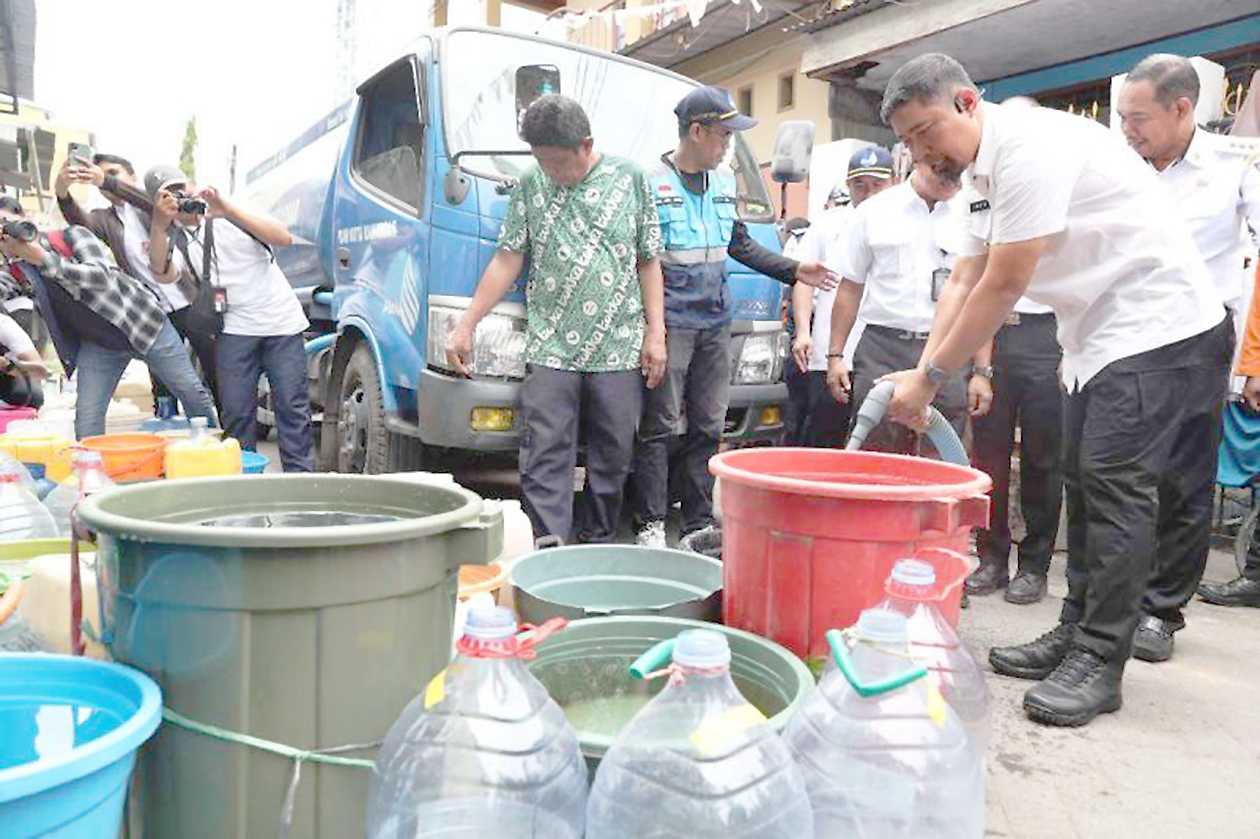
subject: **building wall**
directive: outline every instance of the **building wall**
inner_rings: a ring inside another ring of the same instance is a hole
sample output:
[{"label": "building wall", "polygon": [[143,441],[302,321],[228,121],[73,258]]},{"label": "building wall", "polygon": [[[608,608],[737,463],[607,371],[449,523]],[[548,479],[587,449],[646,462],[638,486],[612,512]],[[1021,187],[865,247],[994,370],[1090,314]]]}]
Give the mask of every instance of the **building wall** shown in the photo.
[{"label": "building wall", "polygon": [[[87,130],[57,122],[49,111],[22,99],[17,114],[0,113],[0,134],[6,140],[11,142],[18,129],[25,129],[32,134],[37,129],[53,134],[53,152],[51,162],[40,159],[40,170],[47,168],[48,176],[37,196],[34,190],[22,190],[21,201],[25,210],[38,218],[47,219],[59,218],[52,182],[66,159],[69,142],[89,144],[93,142],[92,134]],[[74,187],[76,196],[82,201],[89,201],[92,190],[85,186]]]}]

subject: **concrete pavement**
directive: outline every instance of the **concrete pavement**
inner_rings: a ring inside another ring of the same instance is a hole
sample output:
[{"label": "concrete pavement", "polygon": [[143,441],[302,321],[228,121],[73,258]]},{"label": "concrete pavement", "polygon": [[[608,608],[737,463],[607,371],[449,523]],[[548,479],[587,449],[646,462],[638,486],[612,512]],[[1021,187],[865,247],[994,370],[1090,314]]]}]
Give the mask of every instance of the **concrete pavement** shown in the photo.
[{"label": "concrete pavement", "polygon": [[[1057,729],[1031,723],[1021,710],[1022,695],[1032,683],[988,673],[993,698],[992,737],[987,766],[987,836],[1121,839],[1125,837],[1260,837],[1260,813],[1255,805],[1260,773],[1260,609],[1225,609],[1196,600],[1187,611],[1188,627],[1177,634],[1174,659],[1158,665],[1131,660],[1125,674],[1122,710],[1077,729]],[[1065,590],[1064,555],[1057,555],[1050,574],[1050,597],[1036,606],[1012,606],[998,594],[971,600],[971,608],[964,612],[960,633],[988,672],[987,653],[991,646],[1029,641],[1054,625]],[[1233,555],[1213,550],[1205,578],[1222,581],[1236,576]]]}]

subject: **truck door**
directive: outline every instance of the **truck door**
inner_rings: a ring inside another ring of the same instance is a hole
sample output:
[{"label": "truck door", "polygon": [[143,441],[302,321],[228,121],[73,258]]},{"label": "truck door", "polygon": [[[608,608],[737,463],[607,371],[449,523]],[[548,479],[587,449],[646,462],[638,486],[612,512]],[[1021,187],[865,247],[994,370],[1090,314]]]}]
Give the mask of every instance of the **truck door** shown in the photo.
[{"label": "truck door", "polygon": [[346,166],[338,174],[334,256],[338,322],[346,342],[337,354],[332,382],[337,410],[337,470],[344,472],[383,472],[400,466],[394,450],[404,444],[385,429],[385,415],[410,413],[414,410],[416,378],[423,365],[423,302],[427,293],[425,270],[429,240],[425,173],[429,140],[422,106],[422,70],[414,55],[387,66],[358,89],[360,104]]}]

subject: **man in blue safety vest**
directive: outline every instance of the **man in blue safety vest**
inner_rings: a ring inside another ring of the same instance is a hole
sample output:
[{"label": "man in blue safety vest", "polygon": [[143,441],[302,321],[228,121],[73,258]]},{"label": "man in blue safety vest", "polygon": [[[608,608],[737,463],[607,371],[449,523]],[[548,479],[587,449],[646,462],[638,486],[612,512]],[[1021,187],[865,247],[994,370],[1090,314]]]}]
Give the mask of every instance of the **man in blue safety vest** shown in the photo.
[{"label": "man in blue safety vest", "polygon": [[818,262],[799,262],[775,253],[755,242],[739,219],[736,176],[725,162],[734,132],[754,127],[758,122],[739,113],[724,90],[707,86],[694,89],[676,105],[680,139],[676,150],[664,154],[648,175],[659,215],[664,245],[661,260],[665,278],[666,370],[661,386],[646,392],[639,431],[633,480],[638,543],[658,547],[665,547],[664,521],[669,504],[668,441],[680,431],[681,418],[686,417],[686,431],[680,453],[683,547],[712,525],[712,480],[707,463],[717,450],[729,401],[732,298],[727,282],[727,256],[788,285],[798,281],[830,290],[838,278]]}]

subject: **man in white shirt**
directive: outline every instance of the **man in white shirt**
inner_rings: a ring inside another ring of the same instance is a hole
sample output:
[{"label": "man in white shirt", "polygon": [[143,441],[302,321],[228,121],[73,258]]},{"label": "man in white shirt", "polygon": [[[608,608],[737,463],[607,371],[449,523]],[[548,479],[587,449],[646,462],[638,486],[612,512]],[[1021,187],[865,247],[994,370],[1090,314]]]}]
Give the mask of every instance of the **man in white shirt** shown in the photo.
[{"label": "man in white shirt", "polygon": [[[889,410],[894,419],[921,428],[928,406],[940,386],[991,340],[1021,296],[1052,307],[1056,315],[1068,396],[1064,454],[1069,520],[1068,592],[1057,627],[1027,645],[991,649],[990,662],[997,673],[1041,681],[1025,694],[1024,709],[1033,720],[1052,725],[1082,725],[1121,706],[1121,680],[1139,617],[1139,602],[1157,550],[1201,525],[1197,509],[1211,502],[1222,404],[1231,351],[1231,324],[1201,257],[1155,173],[1106,128],[1085,118],[1043,108],[1005,108],[985,102],[962,66],[949,56],[927,53],[896,71],[885,92],[882,114],[917,160],[947,179],[967,179],[982,197],[971,203],[959,258],[942,296],[921,366],[888,377],[897,385]],[[1179,485],[1196,490],[1173,504],[1160,502],[1161,488],[1175,478]]]},{"label": "man in white shirt", "polygon": [[[975,465],[992,477],[990,526],[977,532],[976,548],[981,566],[966,580],[966,593],[979,596],[1005,588],[1004,600],[1022,606],[1043,600],[1047,590],[1047,577],[1058,531],[1063,492],[1062,464],[1063,388],[1059,373],[1063,352],[1057,341],[1057,322],[1051,308],[1021,296],[995,337],[992,352],[992,403],[988,412],[973,418],[973,453]],[[1009,516],[1011,462],[1017,426],[1020,434],[1019,461],[1019,502],[1026,533],[1018,545],[1017,573],[1009,577],[1009,557],[1012,545]],[[1027,97],[1014,97],[1003,102],[1003,107],[1037,106],[1037,102]],[[965,216],[979,194],[955,202]]]},{"label": "man in white shirt", "polygon": [[[211,285],[222,309],[222,331],[217,340],[217,361],[222,423],[227,435],[236,438],[244,449],[255,450],[257,439],[257,392],[261,374],[266,373],[276,418],[276,434],[284,472],[312,472],[315,467],[304,336],[309,324],[301,305],[269,249],[293,243],[288,229],[273,219],[241,208],[210,187],[199,190],[175,167],[157,167],[145,175],[146,187],[155,201],[150,255],[153,270],[160,282],[175,282],[183,271]],[[197,196],[206,206],[201,212],[182,212],[178,196]],[[186,237],[182,247],[173,237]]]},{"label": "man in white shirt", "polygon": [[[1127,76],[1120,93],[1117,108],[1123,132],[1132,148],[1150,163],[1172,194],[1207,265],[1208,271],[1233,319],[1236,337],[1241,341],[1251,283],[1245,256],[1255,249],[1245,225],[1260,231],[1260,171],[1252,158],[1254,148],[1196,127],[1194,115],[1201,87],[1193,65],[1181,55],[1155,54],[1140,61]],[[1194,542],[1171,545],[1160,553],[1142,602],[1142,617],[1134,640],[1134,656],[1152,662],[1168,660],[1173,653],[1173,633],[1186,625],[1182,611],[1199,586],[1208,555],[1208,527],[1193,530]],[[1210,522],[1211,506],[1202,506],[1197,513]]]},{"label": "man in white shirt", "polygon": [[[950,201],[959,187],[937,177],[926,167],[920,167],[906,180],[868,199],[855,211],[837,248],[834,265],[844,278],[833,303],[827,357],[827,386],[835,400],[860,406],[876,381],[884,375],[916,366],[926,346],[940,292],[949,273],[948,264],[957,244]],[[967,384],[961,373],[950,378],[931,401],[962,435],[967,415]],[[918,436],[905,426],[886,421],[872,430],[865,443],[865,449],[914,454]],[[853,376],[843,356],[853,326],[859,315],[866,327],[853,353]]]},{"label": "man in white shirt", "polygon": [[[809,390],[809,416],[802,436],[804,445],[840,448],[846,444],[851,420],[851,407],[848,401],[834,398],[826,386],[833,306],[838,289],[822,290],[799,287],[792,290],[795,322],[810,324],[809,331],[799,330],[792,345],[795,362],[805,368]],[[846,245],[848,226],[855,210],[869,198],[896,184],[891,154],[880,146],[868,146],[853,153],[849,161],[844,185],[836,187],[829,198],[830,207],[811,228],[802,246],[803,258],[822,262],[838,269],[842,264],[839,255]],[[854,352],[863,330],[863,324],[859,321],[850,332],[842,351],[844,364],[851,366]],[[846,200],[832,204],[838,193]]]}]

